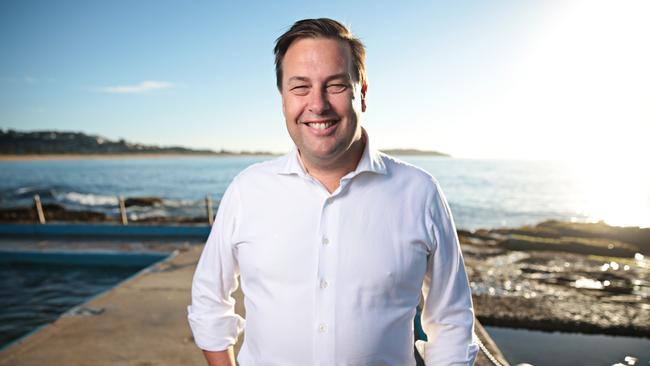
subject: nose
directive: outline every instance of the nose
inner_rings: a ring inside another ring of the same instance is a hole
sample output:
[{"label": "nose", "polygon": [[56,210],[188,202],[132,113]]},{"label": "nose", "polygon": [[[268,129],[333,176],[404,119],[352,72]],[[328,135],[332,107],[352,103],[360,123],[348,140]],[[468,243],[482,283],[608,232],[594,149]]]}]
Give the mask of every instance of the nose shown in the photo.
[{"label": "nose", "polygon": [[311,98],[310,99],[308,108],[310,112],[317,115],[321,115],[330,109],[330,105],[328,100],[328,96],[325,90],[320,91],[315,89],[311,94]]}]

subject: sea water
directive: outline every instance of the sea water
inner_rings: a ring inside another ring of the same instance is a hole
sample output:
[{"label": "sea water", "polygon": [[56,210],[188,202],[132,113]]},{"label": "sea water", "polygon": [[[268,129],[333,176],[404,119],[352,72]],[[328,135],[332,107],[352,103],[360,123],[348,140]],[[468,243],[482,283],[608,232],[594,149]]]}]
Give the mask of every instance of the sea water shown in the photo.
[{"label": "sea water", "polygon": [[[621,170],[611,166],[585,165],[564,162],[503,160],[462,159],[437,157],[406,156],[400,158],[426,170],[438,180],[450,204],[458,228],[465,229],[508,227],[532,224],[549,219],[584,221],[604,221],[612,225],[650,227],[650,177],[643,171]],[[85,160],[12,161],[0,162],[0,208],[32,205],[33,196],[38,193],[43,203],[57,203],[71,209],[100,211],[110,215],[118,215],[118,197],[160,197],[162,202],[152,207],[129,207],[130,219],[160,216],[182,216],[197,217],[205,215],[204,197],[210,195],[217,205],[231,179],[248,166],[275,157],[263,156],[259,157],[182,157],[128,158]]]}]

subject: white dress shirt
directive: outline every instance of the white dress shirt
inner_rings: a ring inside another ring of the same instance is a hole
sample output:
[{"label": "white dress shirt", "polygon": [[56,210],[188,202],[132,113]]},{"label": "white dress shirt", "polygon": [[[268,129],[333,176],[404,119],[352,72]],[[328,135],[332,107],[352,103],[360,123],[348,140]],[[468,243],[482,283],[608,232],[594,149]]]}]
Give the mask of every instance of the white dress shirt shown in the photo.
[{"label": "white dress shirt", "polygon": [[[452,217],[447,203],[435,179],[423,170],[373,150],[368,143],[356,170],[342,178],[338,189],[330,194],[321,183],[306,173],[296,150],[285,156],[250,166],[235,178],[223,196],[213,227],[197,266],[192,285],[192,303],[188,308],[188,318],[197,346],[204,350],[221,351],[234,344],[245,323],[245,338],[237,359],[241,366],[342,365],[415,365],[413,350],[414,338],[413,319],[422,294],[424,298],[422,326],[429,339],[422,351],[426,365],[471,365],[479,348],[472,341],[474,317],[469,286]],[[232,293],[236,288],[239,274],[245,301],[246,321],[235,313]]]}]

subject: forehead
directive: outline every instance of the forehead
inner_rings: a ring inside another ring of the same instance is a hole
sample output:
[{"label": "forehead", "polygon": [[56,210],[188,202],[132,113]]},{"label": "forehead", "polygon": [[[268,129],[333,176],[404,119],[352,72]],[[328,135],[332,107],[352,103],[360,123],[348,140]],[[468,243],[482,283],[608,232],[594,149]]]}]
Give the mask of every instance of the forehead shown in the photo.
[{"label": "forehead", "polygon": [[293,42],[287,51],[282,62],[283,74],[283,79],[288,79],[295,76],[316,78],[320,76],[325,77],[336,74],[345,73],[351,76],[352,64],[352,56],[350,46],[345,42],[338,40],[323,38],[302,38]]}]

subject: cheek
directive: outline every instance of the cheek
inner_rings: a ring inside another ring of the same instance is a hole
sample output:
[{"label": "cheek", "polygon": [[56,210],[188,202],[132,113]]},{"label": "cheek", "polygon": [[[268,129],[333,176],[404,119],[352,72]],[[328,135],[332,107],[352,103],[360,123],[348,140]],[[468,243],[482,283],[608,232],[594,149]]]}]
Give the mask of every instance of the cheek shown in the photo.
[{"label": "cheek", "polygon": [[352,95],[340,94],[335,96],[330,99],[330,105],[338,112],[343,114],[350,110],[355,109],[353,104],[355,101]]},{"label": "cheek", "polygon": [[293,119],[297,117],[300,113],[300,106],[299,101],[294,98],[286,97],[282,97],[282,105],[283,113],[286,119]]}]

